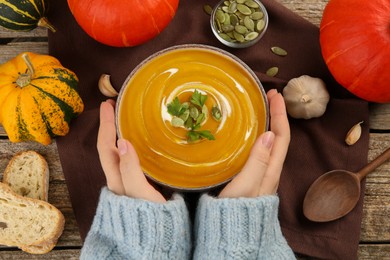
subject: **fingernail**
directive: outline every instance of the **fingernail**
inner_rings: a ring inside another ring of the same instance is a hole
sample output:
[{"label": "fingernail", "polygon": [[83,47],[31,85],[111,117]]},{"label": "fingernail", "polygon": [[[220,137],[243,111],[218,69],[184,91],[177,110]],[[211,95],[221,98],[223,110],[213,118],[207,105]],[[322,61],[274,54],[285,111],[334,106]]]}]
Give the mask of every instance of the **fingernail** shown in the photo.
[{"label": "fingernail", "polygon": [[272,147],[274,139],[274,133],[270,131],[268,131],[264,133],[261,137],[261,143],[266,147],[269,149]]},{"label": "fingernail", "polygon": [[117,142],[117,144],[119,155],[121,155],[121,156],[127,153],[127,145],[125,140],[123,139],[119,139]]}]

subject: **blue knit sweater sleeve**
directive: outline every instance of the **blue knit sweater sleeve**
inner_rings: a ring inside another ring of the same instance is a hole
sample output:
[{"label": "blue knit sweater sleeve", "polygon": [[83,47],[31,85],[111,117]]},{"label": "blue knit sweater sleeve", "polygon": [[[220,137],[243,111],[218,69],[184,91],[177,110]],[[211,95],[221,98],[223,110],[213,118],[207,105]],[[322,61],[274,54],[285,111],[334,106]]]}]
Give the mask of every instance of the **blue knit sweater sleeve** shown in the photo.
[{"label": "blue knit sweater sleeve", "polygon": [[282,234],[277,214],[278,214],[279,198],[276,196],[263,196],[255,198],[215,198],[208,195],[203,195],[199,201],[195,223],[195,238],[196,242],[195,246],[194,259],[259,259],[272,260],[295,259],[294,254]]},{"label": "blue knit sweater sleeve", "polygon": [[95,260],[106,259],[189,259],[191,251],[191,239],[189,215],[184,200],[180,195],[176,194],[166,203],[155,203],[143,200],[130,198],[126,196],[119,196],[113,193],[106,188],[102,188],[96,215],[81,252],[81,259],[91,259]]}]

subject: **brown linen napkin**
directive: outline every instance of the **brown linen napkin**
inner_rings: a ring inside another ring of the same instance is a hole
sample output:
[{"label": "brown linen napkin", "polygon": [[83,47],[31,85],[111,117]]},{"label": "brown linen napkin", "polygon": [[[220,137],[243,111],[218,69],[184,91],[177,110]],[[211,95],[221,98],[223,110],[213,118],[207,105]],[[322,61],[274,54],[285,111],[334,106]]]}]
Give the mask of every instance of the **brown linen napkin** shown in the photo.
[{"label": "brown linen napkin", "polygon": [[[99,162],[96,146],[99,106],[101,101],[105,100],[97,88],[98,77],[103,73],[111,74],[112,83],[119,90],[130,71],[144,59],[155,52],[174,45],[188,43],[196,43],[212,45],[229,51],[239,57],[253,69],[262,82],[266,90],[276,88],[281,91],[289,79],[305,74],[321,78],[326,82],[332,97],[325,115],[319,119],[305,120],[290,119],[292,139],[279,187],[280,205],[280,220],[284,235],[295,252],[319,258],[330,259],[353,259],[357,257],[362,211],[362,198],[354,210],[347,216],[339,220],[327,223],[313,223],[304,218],[302,211],[302,203],[305,192],[313,181],[323,173],[329,170],[340,168],[354,171],[359,169],[367,162],[368,144],[368,125],[364,122],[362,139],[356,144],[350,147],[344,144],[344,137],[350,127],[360,121],[368,122],[368,104],[351,96],[333,80],[324,63],[320,52],[318,28],[290,11],[275,1],[267,0],[262,1],[268,10],[270,23],[268,30],[263,39],[256,45],[247,49],[232,49],[224,46],[215,39],[209,27],[209,16],[204,13],[203,4],[216,4],[216,0],[181,0],[175,17],[166,29],[157,37],[145,44],[130,48],[114,48],[100,44],[85,34],[77,24],[70,13],[65,0],[51,1],[49,18],[58,30],[55,34],[49,33],[49,52],[77,74],[80,80],[79,89],[86,106],[84,112],[72,123],[70,133],[65,137],[57,138],[57,146],[75,214],[83,240],[91,225],[98,200],[100,189],[106,182]],[[286,57],[275,56],[270,50],[273,45],[285,48],[289,52]],[[279,74],[273,78],[266,76],[265,71],[272,66],[279,66]]]}]

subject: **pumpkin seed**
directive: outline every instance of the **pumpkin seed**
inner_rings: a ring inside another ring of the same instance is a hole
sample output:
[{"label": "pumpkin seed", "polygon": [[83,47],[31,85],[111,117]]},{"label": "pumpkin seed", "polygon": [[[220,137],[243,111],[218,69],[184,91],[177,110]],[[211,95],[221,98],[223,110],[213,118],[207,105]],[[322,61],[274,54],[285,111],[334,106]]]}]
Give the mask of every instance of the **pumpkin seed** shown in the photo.
[{"label": "pumpkin seed", "polygon": [[239,20],[237,16],[238,15],[232,14],[230,16],[230,24],[234,26],[238,24],[239,22]]},{"label": "pumpkin seed", "polygon": [[237,10],[237,3],[235,2],[231,2],[231,3],[228,8],[228,13],[235,13]]},{"label": "pumpkin seed", "polygon": [[[186,109],[183,113],[179,118],[180,118],[184,121],[183,122],[187,121],[187,120],[189,117],[190,112],[189,109]],[[184,106],[183,107],[184,109]]]},{"label": "pumpkin seed", "polygon": [[251,8],[259,8],[259,6],[255,1],[251,0],[247,0],[246,2],[245,0],[245,5]]},{"label": "pumpkin seed", "polygon": [[282,48],[275,46],[276,47],[271,47],[271,51],[275,54],[279,56],[285,56],[287,55],[287,51]]},{"label": "pumpkin seed", "polygon": [[241,13],[245,15],[250,15],[252,13],[250,8],[247,6],[243,4],[237,4],[237,10]]},{"label": "pumpkin seed", "polygon": [[192,106],[189,108],[189,116],[195,120],[197,119],[199,115],[199,111],[196,107]]},{"label": "pumpkin seed", "polygon": [[259,32],[263,30],[265,26],[265,22],[262,18],[262,20],[259,20],[256,26],[256,30]]},{"label": "pumpkin seed", "polygon": [[224,1],[224,5],[227,6],[231,5],[230,4],[230,1]]},{"label": "pumpkin seed", "polygon": [[216,13],[216,19],[221,23],[223,23],[225,20],[225,13],[221,10],[217,10]]},{"label": "pumpkin seed", "polygon": [[225,14],[225,21],[222,23],[225,25],[230,25],[231,24],[230,19],[230,15],[226,13]]},{"label": "pumpkin seed", "polygon": [[184,122],[185,122],[184,120],[178,117],[174,116],[171,121],[172,126],[175,127],[180,127],[184,126]]},{"label": "pumpkin seed", "polygon": [[224,13],[229,13],[229,9],[228,6],[224,6],[220,9],[222,9],[222,11],[226,12]]},{"label": "pumpkin seed", "polygon": [[263,18],[264,16],[263,12],[255,12],[251,14],[250,17],[252,20],[259,20]]},{"label": "pumpkin seed", "polygon": [[250,31],[254,31],[254,21],[248,16],[247,15],[244,19],[244,24],[246,28]]},{"label": "pumpkin seed", "polygon": [[222,31],[226,33],[231,32],[236,28],[234,26],[230,24],[225,24],[227,25],[222,25]]},{"label": "pumpkin seed", "polygon": [[228,35],[224,33],[219,33],[219,36],[223,39],[229,42],[232,42],[232,38]]},{"label": "pumpkin seed", "polygon": [[235,1],[239,4],[244,4],[246,0],[237,0]]},{"label": "pumpkin seed", "polygon": [[245,34],[249,31],[248,30],[245,26],[241,25],[236,25],[234,28],[235,31],[240,34]]},{"label": "pumpkin seed", "polygon": [[204,10],[206,14],[211,15],[211,14],[213,10],[213,8],[209,5],[207,4],[203,6],[203,10]]},{"label": "pumpkin seed", "polygon": [[270,77],[272,77],[276,76],[279,70],[278,67],[272,67],[270,68],[266,71],[266,75]]},{"label": "pumpkin seed", "polygon": [[245,37],[245,40],[249,41],[254,40],[257,36],[258,38],[259,33],[257,32],[252,32],[248,33]]},{"label": "pumpkin seed", "polygon": [[239,33],[235,30],[236,31],[233,31],[234,38],[238,41],[240,42],[244,42],[245,40],[244,36],[243,35]]},{"label": "pumpkin seed", "polygon": [[219,108],[215,105],[212,107],[211,114],[212,112],[212,116],[216,121],[220,121],[222,117],[222,114]]}]

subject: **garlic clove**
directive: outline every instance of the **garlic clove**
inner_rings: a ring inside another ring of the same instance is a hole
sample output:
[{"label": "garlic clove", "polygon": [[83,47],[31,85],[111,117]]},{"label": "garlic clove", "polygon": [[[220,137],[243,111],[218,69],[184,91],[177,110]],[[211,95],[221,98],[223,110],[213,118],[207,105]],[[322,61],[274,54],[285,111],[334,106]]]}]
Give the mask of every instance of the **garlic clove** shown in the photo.
[{"label": "garlic clove", "polygon": [[352,145],[354,144],[360,139],[362,131],[361,124],[365,121],[361,121],[353,126],[348,132],[346,136],[345,141],[348,145]]},{"label": "garlic clove", "polygon": [[114,97],[118,96],[118,93],[113,87],[110,80],[110,75],[106,74],[102,74],[99,79],[98,84],[99,89],[102,94],[107,97]]}]

